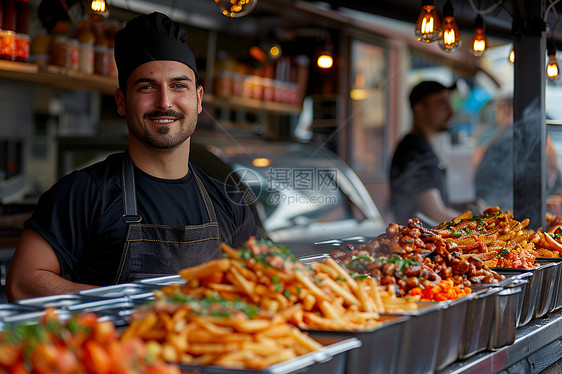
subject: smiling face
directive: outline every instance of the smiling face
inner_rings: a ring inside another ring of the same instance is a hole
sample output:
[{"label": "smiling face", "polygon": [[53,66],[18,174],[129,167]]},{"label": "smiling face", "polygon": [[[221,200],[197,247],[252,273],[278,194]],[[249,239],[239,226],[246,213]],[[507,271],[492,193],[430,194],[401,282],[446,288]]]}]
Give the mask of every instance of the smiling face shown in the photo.
[{"label": "smiling face", "polygon": [[185,143],[193,133],[195,129],[198,115],[202,109],[201,102],[204,88],[197,86],[194,71],[182,63],[175,61],[152,61],[138,66],[128,78],[126,95],[121,89],[116,91],[116,100],[119,114],[126,117],[129,133],[130,142],[137,142],[148,147],[160,149],[173,149]]}]

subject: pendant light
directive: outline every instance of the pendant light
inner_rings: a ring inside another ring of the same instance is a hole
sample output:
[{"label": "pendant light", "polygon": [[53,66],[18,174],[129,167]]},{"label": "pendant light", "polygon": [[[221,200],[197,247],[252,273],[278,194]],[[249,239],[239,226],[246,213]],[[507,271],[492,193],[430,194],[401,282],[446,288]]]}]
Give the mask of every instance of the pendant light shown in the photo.
[{"label": "pendant light", "polygon": [[441,49],[447,52],[452,52],[456,50],[461,46],[460,31],[458,25],[454,16],[454,9],[453,5],[450,0],[447,0],[446,4],[444,5],[442,27],[441,31],[439,35],[439,45]]},{"label": "pendant light", "polygon": [[429,43],[438,40],[439,36],[440,28],[440,21],[436,11],[435,6],[434,0],[422,0],[422,9],[418,17],[415,28],[415,33],[418,41]]},{"label": "pendant light", "polygon": [[551,81],[557,80],[559,77],[559,68],[556,59],[556,49],[553,42],[552,41],[547,44],[547,53],[549,58],[549,62],[546,69],[547,78]]},{"label": "pendant light", "polygon": [[97,13],[104,13],[106,10],[106,4],[105,0],[92,0],[91,5],[91,10],[92,10]]},{"label": "pendant light", "polygon": [[331,41],[327,41],[324,48],[320,54],[317,60],[317,66],[322,69],[326,69],[324,70],[330,69],[333,65],[333,45]]},{"label": "pendant light", "polygon": [[482,17],[478,15],[475,20],[474,29],[474,34],[472,46],[472,54],[476,56],[481,56],[484,52],[487,46],[487,42],[484,27],[484,21]]},{"label": "pendant light", "polygon": [[219,7],[223,15],[230,18],[239,18],[244,16],[250,13],[254,9],[257,4],[258,0],[215,0],[215,2]]}]

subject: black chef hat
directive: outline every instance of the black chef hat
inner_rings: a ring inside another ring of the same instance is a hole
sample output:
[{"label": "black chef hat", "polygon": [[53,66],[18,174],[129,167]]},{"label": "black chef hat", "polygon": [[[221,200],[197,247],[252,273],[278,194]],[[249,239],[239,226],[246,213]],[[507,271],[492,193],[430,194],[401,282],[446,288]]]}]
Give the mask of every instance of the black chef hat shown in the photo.
[{"label": "black chef hat", "polygon": [[130,75],[138,66],[150,61],[167,60],[182,62],[193,70],[198,80],[198,74],[194,56],[187,43],[187,31],[180,25],[174,22],[167,16],[157,11],[147,15],[141,15],[129,21],[124,27],[115,34],[114,54],[118,72],[119,85],[121,89],[126,89],[127,80]]},{"label": "black chef hat", "polygon": [[443,90],[453,90],[457,88],[456,83],[451,86],[447,87],[440,83],[435,81],[423,81],[418,84],[412,89],[409,97],[410,103],[412,107],[417,103],[423,100],[427,96],[431,94],[439,92]]}]

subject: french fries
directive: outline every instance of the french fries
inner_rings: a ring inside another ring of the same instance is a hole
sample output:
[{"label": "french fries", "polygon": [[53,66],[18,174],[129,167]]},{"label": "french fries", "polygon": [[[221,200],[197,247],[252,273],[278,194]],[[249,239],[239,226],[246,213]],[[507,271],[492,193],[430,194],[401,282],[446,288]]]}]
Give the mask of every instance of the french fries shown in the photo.
[{"label": "french fries", "polygon": [[[331,258],[306,266],[280,248],[270,243],[249,241],[245,248],[236,250],[223,243],[221,247],[229,257],[204,264],[179,272],[188,281],[182,286],[173,286],[162,289],[164,296],[170,296],[177,292],[193,297],[208,296],[215,292],[226,299],[233,300],[238,298],[259,306],[272,313],[282,313],[286,310],[292,310],[287,318],[291,323],[303,329],[360,330],[368,329],[380,325],[380,313],[415,310],[417,298],[399,298],[391,292],[387,292],[375,281],[369,277],[361,275],[356,279],[345,269]],[[222,280],[221,284],[207,282],[205,277],[212,272],[208,269],[222,272],[215,277]]]},{"label": "french fries", "polygon": [[215,365],[235,368],[262,369],[274,364],[320,349],[322,345],[314,340],[294,326],[287,324],[284,316],[271,314],[240,301],[232,302],[217,296],[203,299],[191,299],[184,295],[174,294],[174,301],[167,299],[160,299],[155,304],[142,307],[133,314],[130,324],[121,337],[121,341],[140,338],[146,341],[149,352],[154,356],[165,361],[191,365]]}]

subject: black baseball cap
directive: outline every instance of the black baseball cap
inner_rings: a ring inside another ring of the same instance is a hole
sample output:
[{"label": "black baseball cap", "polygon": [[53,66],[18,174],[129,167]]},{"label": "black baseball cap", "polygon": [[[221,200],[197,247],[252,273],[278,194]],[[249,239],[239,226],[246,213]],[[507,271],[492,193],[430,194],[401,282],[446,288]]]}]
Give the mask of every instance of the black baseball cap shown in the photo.
[{"label": "black baseball cap", "polygon": [[129,21],[124,28],[116,32],[114,48],[115,59],[118,70],[118,80],[121,89],[126,89],[127,79],[136,68],[145,63],[152,61],[168,60],[181,62],[189,67],[194,71],[197,80],[199,79],[194,56],[187,43],[187,31],[179,24],[173,21],[167,15],[157,12],[146,15],[141,15]]},{"label": "black baseball cap", "polygon": [[443,90],[453,90],[457,88],[456,83],[448,87],[436,81],[422,81],[413,87],[409,96],[410,104],[412,107],[419,102],[429,95],[435,93],[439,92]]}]

